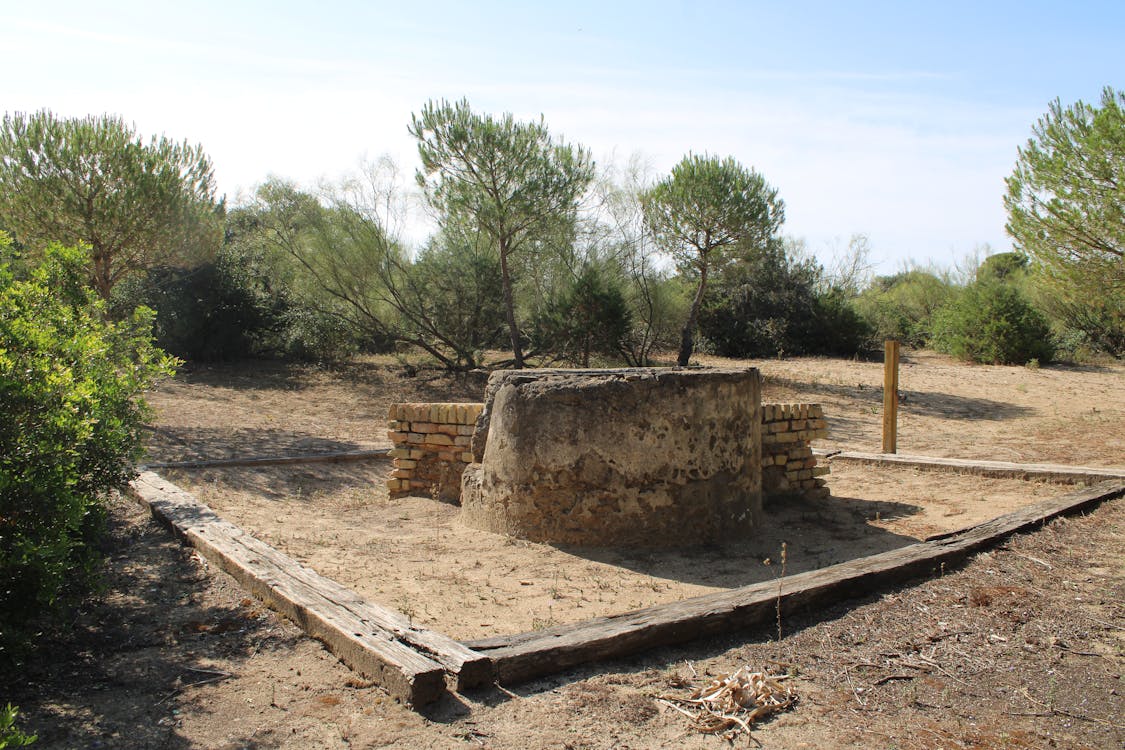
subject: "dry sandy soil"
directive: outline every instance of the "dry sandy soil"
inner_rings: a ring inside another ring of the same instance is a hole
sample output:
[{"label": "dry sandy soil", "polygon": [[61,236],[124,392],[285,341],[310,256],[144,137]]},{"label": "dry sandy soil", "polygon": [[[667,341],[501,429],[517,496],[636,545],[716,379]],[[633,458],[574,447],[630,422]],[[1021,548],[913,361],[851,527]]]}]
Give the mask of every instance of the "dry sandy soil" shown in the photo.
[{"label": "dry sandy soil", "polygon": [[[778,632],[750,632],[574,671],[514,688],[451,698],[419,714],[396,704],[184,548],[127,502],[115,503],[107,590],[76,616],[76,632],[59,640],[9,691],[43,747],[558,747],[724,747],[725,740],[693,732],[684,717],[655,702],[654,695],[687,693],[680,685],[689,661],[702,676],[728,674],[744,664],[787,672],[802,701],[753,732],[765,747],[1120,747],[1125,737],[1121,676],[1125,650],[1125,501],[1116,499],[1084,517],[1063,520],[1011,541],[937,580],[880,592],[811,617],[787,620]],[[830,501],[771,506],[769,534],[739,547],[644,555],[532,545],[460,530],[453,507],[418,497],[390,503],[380,485],[387,464],[373,463],[182,471],[172,476],[221,512],[289,553],[372,598],[461,638],[516,631],[761,580],[777,574],[777,549],[788,542],[788,573],[906,544],[930,533],[966,526],[1066,488],[1053,485],[835,466]],[[484,379],[408,373],[374,360],[335,370],[258,365],[193,370],[154,393],[153,461],[383,447],[386,406],[397,400],[479,400]],[[1125,464],[1125,367],[971,368],[928,353],[912,353],[903,368],[900,452],[1110,466]],[[815,401],[825,404],[830,423],[829,448],[878,449],[881,365],[835,360],[761,361],[767,401]]]}]

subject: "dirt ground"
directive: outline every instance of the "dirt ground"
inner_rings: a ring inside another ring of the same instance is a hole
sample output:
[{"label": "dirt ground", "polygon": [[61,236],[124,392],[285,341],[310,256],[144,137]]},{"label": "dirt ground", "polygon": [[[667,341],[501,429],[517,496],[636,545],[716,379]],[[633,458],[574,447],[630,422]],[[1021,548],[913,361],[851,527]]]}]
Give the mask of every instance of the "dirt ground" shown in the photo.
[{"label": "dirt ground", "polygon": [[[455,377],[395,364],[393,359],[370,357],[334,369],[288,366],[266,362],[227,366],[195,366],[159,388],[149,399],[159,415],[150,442],[152,460],[164,461],[314,451],[351,450],[390,446],[385,434],[386,409],[394,401],[482,401],[486,375],[476,373]],[[1051,365],[1038,368],[967,365],[933,352],[904,352],[900,373],[899,453],[1097,466],[1123,465],[1125,457],[1125,364],[1078,366]],[[712,365],[744,364],[758,367],[764,376],[763,402],[812,402],[824,403],[831,433],[821,447],[865,451],[881,450],[882,363],[820,358],[738,361],[700,356],[700,363]]]},{"label": "dirt ground", "polygon": [[[698,734],[653,696],[679,693],[690,663],[700,676],[729,674],[744,664],[786,672],[801,698],[796,707],[754,730],[753,741],[767,747],[1120,747],[1125,739],[1122,669],[1125,658],[1125,500],[1115,500],[1082,517],[1061,520],[976,557],[961,570],[782,624],[782,639],[772,627],[573,671],[520,686],[449,699],[420,713],[396,704],[179,544],[129,502],[114,503],[106,590],[76,615],[76,626],[0,696],[21,706],[22,726],[40,734],[39,747],[235,748],[452,747],[573,748],[726,747],[725,739]],[[390,605],[466,638],[526,628],[681,597],[774,575],[780,537],[757,540],[703,575],[698,551],[659,557],[569,550],[459,536],[451,507],[420,498],[390,503],[376,482],[386,467],[375,463],[185,472],[174,475],[224,514],[320,570]],[[479,400],[483,377],[452,378],[365,361],[335,370],[258,365],[193,370],[153,394],[157,418],[151,441],[154,461],[386,446],[382,420],[394,400]],[[902,375],[901,452],[1121,467],[1125,453],[1125,366],[1043,369],[971,367],[923,352],[910,355]],[[769,509],[784,525],[817,521],[789,542],[789,572],[833,562],[858,550],[888,549],[941,530],[969,525],[1064,487],[838,466],[831,477],[837,504]],[[766,401],[816,401],[826,405],[832,447],[878,449],[881,364],[806,359],[752,363],[764,370]],[[351,536],[351,548],[341,555],[324,552],[332,534]]]},{"label": "dirt ground", "polygon": [[1066,491],[1061,485],[952,475],[906,469],[837,464],[828,480],[833,496],[824,500],[785,499],[768,504],[763,527],[744,543],[655,552],[618,549],[560,548],[477,531],[458,524],[458,507],[420,496],[390,500],[382,484],[390,464],[382,461],[351,464],[165,471],[162,475],[192,492],[220,514],[303,563],[374,601],[408,614],[415,622],[463,640],[521,632],[673,601],[777,577],[782,543],[787,545],[787,573],[797,573],[911,544],[929,534],[956,530]]}]

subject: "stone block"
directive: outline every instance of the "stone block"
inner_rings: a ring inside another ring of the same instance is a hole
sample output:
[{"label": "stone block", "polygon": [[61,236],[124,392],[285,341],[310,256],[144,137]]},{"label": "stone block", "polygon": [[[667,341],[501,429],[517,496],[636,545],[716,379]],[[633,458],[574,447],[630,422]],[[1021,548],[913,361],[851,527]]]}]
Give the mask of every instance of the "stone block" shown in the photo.
[{"label": "stone block", "polygon": [[528,370],[492,373],[486,392],[486,405],[472,440],[472,454],[481,463],[469,465],[462,476],[462,521],[471,527],[552,543],[623,547],[681,546],[744,538],[759,522],[761,511],[761,460],[760,383],[756,369],[635,369],[615,370]]}]

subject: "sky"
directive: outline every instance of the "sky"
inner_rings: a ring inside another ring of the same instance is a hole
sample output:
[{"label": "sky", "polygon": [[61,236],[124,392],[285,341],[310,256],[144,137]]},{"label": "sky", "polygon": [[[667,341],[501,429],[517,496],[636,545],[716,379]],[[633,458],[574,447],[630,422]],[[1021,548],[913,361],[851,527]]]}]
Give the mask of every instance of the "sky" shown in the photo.
[{"label": "sky", "polygon": [[[1051,100],[1097,102],[1104,87],[1125,88],[1125,2],[908,2],[614,2],[333,2],[152,2],[0,1],[0,108],[8,112],[48,109],[63,117],[113,113],[133,122],[140,133],[200,143],[214,162],[219,192],[234,204],[271,175],[309,186],[353,172],[362,160],[390,155],[409,178],[420,163],[407,124],[428,100],[466,98],[476,111],[545,120],[554,136],[589,147],[599,165],[622,164],[637,155],[659,180],[688,152],[731,156],[762,174],[786,203],[785,234],[800,238],[826,263],[856,233],[866,234],[878,273],[894,273],[910,263],[950,266],[988,245],[993,253],[1011,249],[1004,228],[1004,180]],[[420,215],[411,231],[425,233]]]}]

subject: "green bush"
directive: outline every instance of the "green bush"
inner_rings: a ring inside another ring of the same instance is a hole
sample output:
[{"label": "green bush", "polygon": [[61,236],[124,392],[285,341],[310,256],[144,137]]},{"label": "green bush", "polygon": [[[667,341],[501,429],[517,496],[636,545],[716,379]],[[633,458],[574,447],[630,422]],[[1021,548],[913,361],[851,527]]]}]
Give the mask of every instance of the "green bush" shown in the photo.
[{"label": "green bush", "polygon": [[911,347],[920,348],[928,345],[932,334],[933,315],[949,301],[956,291],[948,282],[928,271],[915,269],[891,276],[877,278],[855,301],[856,310],[871,329],[873,342],[880,346],[885,339],[896,339]]},{"label": "green bush", "polygon": [[723,356],[742,357],[820,354],[852,355],[861,350],[868,336],[868,327],[852,308],[850,302],[842,292],[834,289],[822,290],[822,269],[814,263],[790,260],[778,247],[743,260],[726,270],[701,312],[699,326],[702,336]]},{"label": "green bush", "polygon": [[151,345],[152,312],[143,308],[122,322],[107,322],[104,305],[86,285],[88,257],[86,251],[55,246],[47,249],[43,262],[17,277],[8,263],[0,264],[0,662],[16,662],[39,629],[85,593],[94,580],[99,560],[97,542],[105,520],[101,497],[130,480],[140,449],[140,430],[147,412],[136,396],[173,369],[173,361]]},{"label": "green bush", "polygon": [[15,724],[18,714],[18,707],[8,704],[0,710],[0,750],[11,748],[25,747],[34,743],[37,738],[37,735],[28,735],[20,730]]},{"label": "green bush", "polygon": [[564,288],[556,299],[550,301],[535,317],[532,328],[532,347],[536,354],[553,354],[565,361],[583,367],[589,367],[592,354],[623,356],[627,338],[632,329],[631,315],[626,301],[623,282],[604,264],[589,261]]},{"label": "green bush", "polygon": [[1048,363],[1054,356],[1047,320],[1031,306],[1016,287],[993,280],[984,280],[969,285],[950,303],[937,312],[934,319],[934,348],[961,359],[988,364],[1023,364],[1032,359]]},{"label": "green bush", "polygon": [[480,367],[485,349],[502,347],[508,339],[505,318],[499,256],[490,249],[449,235],[442,235],[425,247],[413,265],[404,268],[405,279],[395,291],[399,306],[397,327],[403,338],[423,340],[443,352],[456,369]]},{"label": "green bush", "polygon": [[260,357],[303,360],[334,360],[354,352],[360,345],[339,319],[297,305],[285,285],[277,280],[273,271],[259,253],[228,244],[214,260],[192,268],[158,267],[123,281],[114,289],[113,310],[118,317],[141,305],[156,310],[154,333],[156,345],[170,354],[192,361],[216,361]]}]

